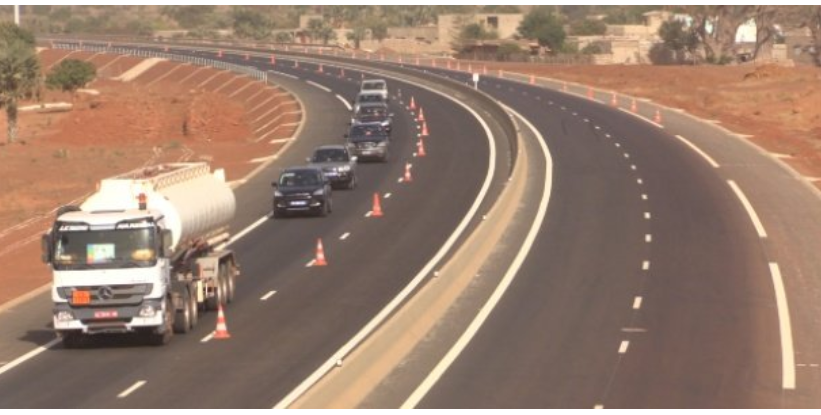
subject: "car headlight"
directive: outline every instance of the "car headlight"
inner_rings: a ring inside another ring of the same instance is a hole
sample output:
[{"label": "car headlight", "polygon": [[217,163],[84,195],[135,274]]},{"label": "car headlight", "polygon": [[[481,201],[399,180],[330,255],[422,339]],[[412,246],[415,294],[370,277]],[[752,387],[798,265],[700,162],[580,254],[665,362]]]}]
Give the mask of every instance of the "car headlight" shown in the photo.
[{"label": "car headlight", "polygon": [[351,170],[350,166],[348,165],[343,166],[339,167],[339,171],[343,172],[347,172]]},{"label": "car headlight", "polygon": [[275,191],[274,194],[275,197],[283,197],[283,194],[279,191]]},{"label": "car headlight", "polygon": [[320,196],[324,194],[324,189],[319,189],[313,192],[314,197],[315,196]]},{"label": "car headlight", "polygon": [[146,318],[154,317],[157,311],[153,305],[149,304],[145,304],[140,308],[139,313],[140,318],[141,317]]},{"label": "car headlight", "polygon": [[377,144],[378,147],[386,147],[387,145],[387,141],[382,141]]}]

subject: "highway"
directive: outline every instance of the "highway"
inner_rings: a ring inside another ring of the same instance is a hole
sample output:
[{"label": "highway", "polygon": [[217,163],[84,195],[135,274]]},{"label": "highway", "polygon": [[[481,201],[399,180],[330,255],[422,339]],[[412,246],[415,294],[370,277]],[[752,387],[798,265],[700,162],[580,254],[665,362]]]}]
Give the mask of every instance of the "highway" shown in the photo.
[{"label": "highway", "polygon": [[[490,77],[481,80],[480,89],[520,114],[535,128],[522,139],[545,142],[552,157],[552,188],[546,218],[518,274],[464,350],[452,347],[495,287],[489,284],[465,299],[359,405],[363,407],[480,408],[587,408],[816,407],[821,405],[817,324],[819,283],[818,194],[767,155],[685,115],[665,113],[664,128],[581,96]],[[247,63],[269,70],[273,80],[298,94],[308,110],[305,128],[286,154],[237,191],[239,211],[234,230],[258,224],[235,245],[243,266],[236,302],[226,309],[232,340],[200,342],[213,329],[215,316],[208,314],[193,333],[176,337],[168,347],[152,348],[129,342],[106,342],[86,350],[64,350],[57,345],[5,373],[0,365],[0,407],[250,407],[271,407],[290,392],[361,329],[433,258],[474,205],[491,162],[498,165],[480,212],[488,211],[504,185],[510,159],[503,150],[491,158],[485,131],[470,113],[443,96],[407,83],[390,80],[395,117],[391,163],[360,165],[360,188],[334,193],[334,214],[325,219],[262,220],[270,209],[270,182],[280,167],[301,163],[315,145],[341,142],[349,113],[339,97],[353,99],[361,74],[349,68],[343,77],[337,66],[300,62],[281,55],[274,67],[258,56]],[[1,341],[0,360],[10,361],[35,346],[50,342],[47,294],[0,314],[0,326],[14,335]],[[423,106],[432,137],[425,141],[428,157],[413,157],[417,127],[405,105],[410,95]],[[331,265],[323,269],[306,267],[321,236]],[[366,218],[373,192],[382,194],[386,218]],[[469,82],[467,73],[426,68],[463,84]],[[413,184],[398,183],[406,163],[413,163]],[[455,349],[458,357],[446,366],[441,357]],[[245,62],[239,55],[227,55],[226,61]]]}]

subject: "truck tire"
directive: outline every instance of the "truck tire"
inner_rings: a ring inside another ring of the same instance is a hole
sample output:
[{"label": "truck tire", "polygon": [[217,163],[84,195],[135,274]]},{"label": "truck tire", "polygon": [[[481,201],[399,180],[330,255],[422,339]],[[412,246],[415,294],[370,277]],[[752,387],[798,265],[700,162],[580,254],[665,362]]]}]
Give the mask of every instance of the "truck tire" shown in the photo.
[{"label": "truck tire", "polygon": [[221,281],[221,278],[218,276],[215,282],[214,291],[213,296],[206,298],[206,309],[210,311],[216,311],[220,304],[224,304],[224,293],[223,288],[224,286]]},{"label": "truck tire", "polygon": [[224,306],[226,306],[228,302],[229,290],[229,285],[228,278],[229,280],[228,270],[228,266],[226,262],[224,262],[219,265],[219,271],[218,278],[219,284],[222,294],[220,303]]},{"label": "truck tire", "polygon": [[195,290],[189,290],[189,304],[191,307],[191,330],[197,325],[198,321],[198,316],[200,307],[197,301],[197,295]]},{"label": "truck tire", "polygon": [[149,334],[149,343],[154,346],[160,346],[168,344],[173,336],[174,332],[174,318],[176,313],[173,306],[173,302],[169,299],[166,299],[165,308],[165,325],[162,333],[154,332]]},{"label": "truck tire", "polygon": [[234,264],[227,264],[227,276],[226,280],[227,284],[227,289],[226,294],[227,303],[232,303],[235,297],[236,282],[235,278],[235,271]]},{"label": "truck tire", "polygon": [[185,334],[192,328],[191,321],[191,307],[190,296],[186,289],[181,295],[182,307],[180,310],[176,310],[176,315],[174,319],[173,327],[174,333]]}]

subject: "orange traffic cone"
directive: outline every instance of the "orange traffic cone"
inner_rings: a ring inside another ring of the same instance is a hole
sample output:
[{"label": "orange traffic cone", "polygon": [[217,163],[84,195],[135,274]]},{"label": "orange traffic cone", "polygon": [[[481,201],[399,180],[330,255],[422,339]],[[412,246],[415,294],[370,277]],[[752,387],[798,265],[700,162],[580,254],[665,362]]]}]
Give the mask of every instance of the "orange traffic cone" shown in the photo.
[{"label": "orange traffic cone", "polygon": [[534,85],[535,83],[535,77],[534,75],[530,75],[529,84]]},{"label": "orange traffic cone", "polygon": [[431,63],[433,68],[437,68],[437,63],[436,59],[432,59],[432,63]]},{"label": "orange traffic cone", "polygon": [[247,62],[250,58],[249,54],[246,53],[244,57],[244,58]]},{"label": "orange traffic cone", "polygon": [[342,78],[346,77],[345,76],[345,73],[344,68],[341,68],[340,71],[339,77]]},{"label": "orange traffic cone", "polygon": [[635,98],[631,100],[632,101],[630,110],[634,113],[638,112],[637,111],[637,104]]},{"label": "orange traffic cone", "polygon": [[419,122],[425,121],[424,112],[423,113],[423,109],[420,105],[419,110],[419,114],[417,118],[417,121],[421,121]]},{"label": "orange traffic cone", "polygon": [[592,99],[594,98],[594,94],[592,88],[590,87],[588,87],[587,96],[588,98]]},{"label": "orange traffic cone", "polygon": [[461,71],[461,62],[459,61],[457,61],[456,69],[457,71]]},{"label": "orange traffic cone", "polygon": [[373,205],[371,217],[381,217],[384,215],[381,206],[379,195],[378,193],[374,193],[373,198]]},{"label": "orange traffic cone", "polygon": [[406,163],[405,167],[405,171],[403,181],[407,183],[411,182],[413,181],[411,173],[411,165],[410,163]]},{"label": "orange traffic cone", "polygon": [[322,73],[324,72],[323,68],[323,64],[319,64],[318,71],[318,73]]},{"label": "orange traffic cone", "polygon": [[487,75],[488,73],[488,71],[486,65],[484,65],[483,68],[483,75]]},{"label": "orange traffic cone", "polygon": [[214,334],[213,339],[228,339],[231,337],[227,329],[225,318],[223,310],[221,303],[218,307],[218,313],[216,329]]},{"label": "orange traffic cone", "polygon": [[416,106],[415,101],[413,96],[412,95],[410,102],[409,108],[412,110],[415,110],[416,108]]},{"label": "orange traffic cone", "polygon": [[562,90],[563,92],[567,92],[567,83],[565,82],[563,82],[562,86]]},{"label": "orange traffic cone", "polygon": [[503,72],[500,68],[498,71],[498,76],[499,78],[503,78]]},{"label": "orange traffic cone", "polygon": [[384,54],[380,54],[380,60],[383,61],[385,60],[385,58]]},{"label": "orange traffic cone", "polygon": [[292,67],[296,68],[299,68],[299,62],[295,60],[294,62],[294,66]]},{"label": "orange traffic cone", "polygon": [[169,52],[169,47],[167,46],[164,47],[164,52]]},{"label": "orange traffic cone", "polygon": [[218,52],[218,57],[222,58],[223,56],[223,52],[224,51],[220,50]]},{"label": "orange traffic cone", "polygon": [[423,140],[420,136],[418,143],[417,144],[417,156],[420,157],[425,157],[426,155],[425,147],[424,146]]},{"label": "orange traffic cone", "polygon": [[399,64],[403,64],[403,59],[401,55],[397,58],[397,60]]},{"label": "orange traffic cone", "polygon": [[417,57],[415,59],[415,65],[419,66],[420,64],[420,59],[421,58]]},{"label": "orange traffic cone", "polygon": [[451,62],[449,60],[447,61],[446,62],[447,65],[446,66],[449,71],[451,68]]},{"label": "orange traffic cone", "polygon": [[618,106],[618,101],[617,96],[615,92],[613,92],[612,94],[611,103],[610,101],[611,106],[616,107]]},{"label": "orange traffic cone", "polygon": [[315,262],[314,262],[313,266],[326,266],[328,265],[325,257],[324,250],[321,239],[320,237],[317,242]]},{"label": "orange traffic cone", "polygon": [[472,66],[472,64],[468,64],[468,67],[467,72],[472,73],[473,73]]},{"label": "orange traffic cone", "polygon": [[271,55],[270,60],[271,65],[275,65],[276,64],[276,60],[274,55]]},{"label": "orange traffic cone", "polygon": [[654,120],[655,123],[660,124],[662,123],[662,117],[660,112],[657,108],[655,115]]},{"label": "orange traffic cone", "polygon": [[420,137],[425,137],[429,136],[429,133],[426,121],[423,121],[421,133]]}]

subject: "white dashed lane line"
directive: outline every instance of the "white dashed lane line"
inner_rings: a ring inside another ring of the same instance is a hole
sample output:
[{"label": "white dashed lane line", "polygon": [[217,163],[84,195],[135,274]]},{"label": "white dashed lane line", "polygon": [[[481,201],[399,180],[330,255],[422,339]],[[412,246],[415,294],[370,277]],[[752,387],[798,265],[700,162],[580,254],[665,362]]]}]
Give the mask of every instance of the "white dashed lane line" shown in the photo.
[{"label": "white dashed lane line", "polygon": [[125,398],[143,386],[148,382],[144,380],[142,380],[137,382],[133,385],[116,396],[121,399]]},{"label": "white dashed lane line", "polygon": [[782,388],[791,390],[796,388],[795,360],[793,344],[793,340],[789,310],[783,279],[778,264],[770,261],[769,266],[772,279],[774,285],[779,322],[779,327],[781,343],[782,359]]},{"label": "white dashed lane line", "polygon": [[637,296],[634,298],[633,307],[631,307],[635,310],[636,310],[640,309],[642,304],[643,300],[641,296]]},{"label": "white dashed lane line", "polygon": [[272,290],[264,295],[264,296],[259,299],[262,301],[266,301],[274,295],[277,294],[275,293],[277,292]]},{"label": "white dashed lane line", "polygon": [[650,234],[646,234],[645,237],[645,242],[647,243],[651,243],[652,241],[652,235]]},{"label": "white dashed lane line", "polygon": [[347,232],[342,235],[341,235],[339,239],[344,241],[345,240],[351,235],[350,232]]},{"label": "white dashed lane line", "polygon": [[212,339],[215,334],[215,332],[212,332],[200,340],[201,343],[206,343]]},{"label": "white dashed lane line", "polygon": [[644,212],[644,219],[649,220],[651,219],[651,213],[649,212]]},{"label": "white dashed lane line", "polygon": [[643,261],[642,266],[642,270],[644,271],[648,271],[650,267],[650,261]]},{"label": "white dashed lane line", "polygon": [[648,200],[648,198],[647,194],[642,194],[641,196],[642,200]]},{"label": "white dashed lane line", "polygon": [[390,193],[385,193],[383,197],[384,199],[388,199],[393,195]]},{"label": "white dashed lane line", "polygon": [[636,182],[640,185],[643,184],[643,180],[640,178],[636,180],[638,181]]},{"label": "white dashed lane line", "polygon": [[629,345],[629,341],[625,340],[623,340],[620,345],[619,350],[619,354],[624,354],[627,352]]}]

